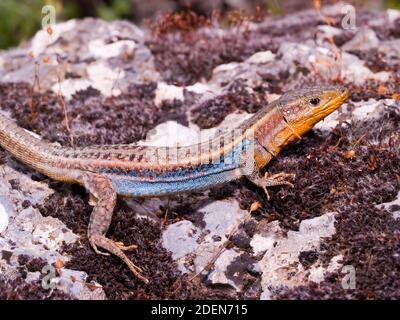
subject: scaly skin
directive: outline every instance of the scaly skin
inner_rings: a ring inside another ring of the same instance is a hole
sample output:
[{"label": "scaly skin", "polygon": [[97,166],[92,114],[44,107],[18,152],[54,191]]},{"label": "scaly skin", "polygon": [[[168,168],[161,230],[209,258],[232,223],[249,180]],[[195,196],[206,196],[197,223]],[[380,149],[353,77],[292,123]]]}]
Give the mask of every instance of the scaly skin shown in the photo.
[{"label": "scaly skin", "polygon": [[134,245],[126,247],[109,239],[105,236],[111,222],[117,195],[136,197],[151,197],[202,189],[239,178],[244,175],[255,184],[263,188],[268,196],[267,187],[278,185],[292,185],[286,180],[293,175],[282,173],[272,176],[260,176],[259,171],[289,143],[300,138],[318,122],[338,108],[349,95],[347,89],[340,87],[323,87],[296,91],[286,94],[279,99],[266,106],[234,131],[217,137],[212,140],[195,145],[183,147],[148,147],[132,145],[115,145],[80,148],[64,148],[44,142],[19,127],[12,121],[0,114],[0,145],[19,160],[40,172],[56,180],[81,184],[87,189],[95,203],[88,229],[88,238],[95,251],[100,254],[107,254],[96,249],[99,247],[121,258],[135,275],[144,281],[149,282],[141,273],[141,269],[134,265],[125,254],[125,250],[136,249]]}]

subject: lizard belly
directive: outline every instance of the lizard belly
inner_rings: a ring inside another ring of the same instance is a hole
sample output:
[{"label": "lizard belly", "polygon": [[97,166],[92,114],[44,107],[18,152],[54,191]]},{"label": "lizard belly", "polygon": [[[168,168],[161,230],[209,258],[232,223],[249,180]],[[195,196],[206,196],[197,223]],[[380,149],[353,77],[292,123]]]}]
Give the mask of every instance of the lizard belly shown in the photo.
[{"label": "lizard belly", "polygon": [[193,175],[186,172],[180,175],[179,170],[176,172],[168,172],[155,174],[154,179],[141,179],[134,175],[123,175],[113,174],[109,176],[115,191],[120,195],[130,197],[148,197],[165,195],[204,189],[229,181],[237,179],[241,176],[240,168],[235,165],[228,166],[224,165],[216,165],[212,168],[208,168],[207,171],[198,171],[198,169],[190,169],[196,171]]},{"label": "lizard belly", "polygon": [[229,181],[236,179],[244,174],[243,169],[249,161],[253,163],[253,154],[248,149],[252,142],[248,140],[244,140],[233,147],[234,148],[225,154],[221,154],[220,158],[214,159],[214,162],[202,163],[194,165],[177,165],[172,168],[167,169],[161,165],[157,170],[136,169],[129,171],[122,171],[118,169],[104,169],[98,172],[107,175],[112,183],[115,191],[120,195],[134,197],[146,197],[157,196],[203,189]]}]

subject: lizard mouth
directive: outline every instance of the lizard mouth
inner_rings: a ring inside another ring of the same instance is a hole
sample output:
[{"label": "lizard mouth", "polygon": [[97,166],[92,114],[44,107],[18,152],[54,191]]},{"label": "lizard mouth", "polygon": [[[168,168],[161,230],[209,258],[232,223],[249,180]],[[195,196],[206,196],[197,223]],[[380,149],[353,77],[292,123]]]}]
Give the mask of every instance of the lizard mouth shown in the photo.
[{"label": "lizard mouth", "polygon": [[329,101],[322,109],[327,111],[330,113],[337,109],[349,96],[350,94],[348,89],[347,88],[343,88],[341,94]]},{"label": "lizard mouth", "polygon": [[323,105],[318,108],[318,110],[315,110],[313,115],[311,116],[317,121],[321,120],[327,116],[340,107],[343,102],[348,98],[350,94],[348,89],[347,88],[343,88],[338,95],[328,101]]}]

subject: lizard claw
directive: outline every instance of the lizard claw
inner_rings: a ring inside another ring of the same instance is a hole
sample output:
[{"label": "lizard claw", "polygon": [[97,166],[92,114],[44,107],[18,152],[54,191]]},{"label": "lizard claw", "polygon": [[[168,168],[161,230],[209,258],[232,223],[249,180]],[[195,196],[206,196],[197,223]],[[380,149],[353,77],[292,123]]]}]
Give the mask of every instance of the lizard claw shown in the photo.
[{"label": "lizard claw", "polygon": [[119,249],[121,249],[123,251],[130,251],[134,250],[138,248],[138,246],[133,244],[133,245],[126,246],[121,242],[115,242]]},{"label": "lizard claw", "polygon": [[267,186],[263,187],[263,189],[268,201],[270,200],[270,197],[267,187],[265,187]]},{"label": "lizard claw", "polygon": [[271,176],[270,176],[267,171],[264,176],[265,181],[265,185],[266,187],[271,186],[288,185],[286,186],[294,187],[294,185],[289,181],[286,179],[291,179],[295,178],[296,175],[292,173],[285,173],[283,172],[275,174]]}]

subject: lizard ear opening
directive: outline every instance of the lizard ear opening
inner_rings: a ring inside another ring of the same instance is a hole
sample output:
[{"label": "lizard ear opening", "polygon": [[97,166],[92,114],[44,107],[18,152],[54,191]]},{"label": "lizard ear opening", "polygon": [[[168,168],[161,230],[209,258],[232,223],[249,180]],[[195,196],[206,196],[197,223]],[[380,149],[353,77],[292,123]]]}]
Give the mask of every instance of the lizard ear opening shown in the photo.
[{"label": "lizard ear opening", "polygon": [[291,124],[286,118],[283,114],[282,117],[284,121],[288,127],[296,137],[300,140],[301,140],[301,135],[297,133],[295,129],[293,128]]}]

